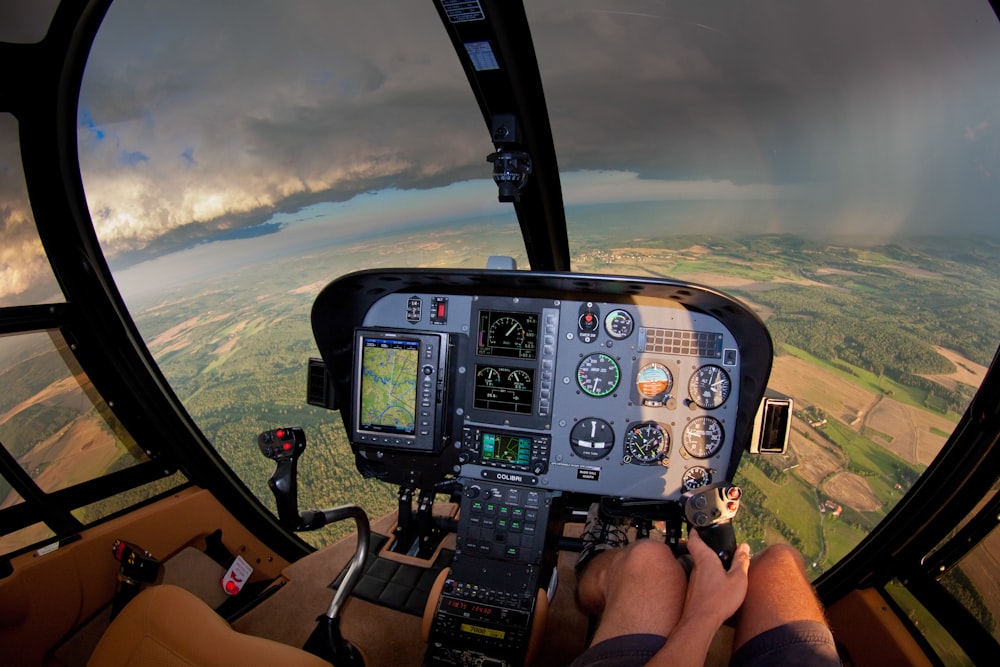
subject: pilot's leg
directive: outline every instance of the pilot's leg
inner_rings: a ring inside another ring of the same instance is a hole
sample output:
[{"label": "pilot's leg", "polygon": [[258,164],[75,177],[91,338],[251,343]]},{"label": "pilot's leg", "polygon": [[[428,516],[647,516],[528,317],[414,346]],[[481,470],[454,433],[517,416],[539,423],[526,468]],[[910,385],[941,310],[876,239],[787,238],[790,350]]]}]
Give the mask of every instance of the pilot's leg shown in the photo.
[{"label": "pilot's leg", "polygon": [[769,547],[751,560],[747,595],[737,617],[732,665],[770,664],[823,666],[840,664],[833,638],[826,621],[823,609],[806,575],[801,554],[789,545],[777,544]]},{"label": "pilot's leg", "polygon": [[[595,556],[584,568],[577,583],[577,601],[585,612],[601,616],[591,645],[616,636],[648,634],[666,638],[678,621],[683,607],[687,582],[684,570],[665,544],[643,538],[622,549],[610,549]],[[658,641],[654,653],[663,642]]]}]

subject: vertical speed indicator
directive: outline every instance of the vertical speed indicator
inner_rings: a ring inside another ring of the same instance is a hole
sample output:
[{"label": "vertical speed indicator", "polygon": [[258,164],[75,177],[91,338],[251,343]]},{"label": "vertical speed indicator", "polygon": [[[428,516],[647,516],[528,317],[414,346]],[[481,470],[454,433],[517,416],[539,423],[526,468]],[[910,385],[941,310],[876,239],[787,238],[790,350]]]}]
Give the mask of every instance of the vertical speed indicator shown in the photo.
[{"label": "vertical speed indicator", "polygon": [[684,450],[693,457],[705,459],[715,456],[721,449],[724,443],[724,430],[720,421],[712,417],[702,416],[691,420],[684,429],[682,437],[682,445]]}]

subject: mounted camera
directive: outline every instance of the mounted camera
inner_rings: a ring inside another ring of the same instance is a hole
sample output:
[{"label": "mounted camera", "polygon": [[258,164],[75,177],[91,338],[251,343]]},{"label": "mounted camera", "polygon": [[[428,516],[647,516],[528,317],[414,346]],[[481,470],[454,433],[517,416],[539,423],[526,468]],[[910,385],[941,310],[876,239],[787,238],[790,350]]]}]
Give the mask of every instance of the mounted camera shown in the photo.
[{"label": "mounted camera", "polygon": [[520,139],[515,116],[511,114],[497,114],[492,117],[491,130],[496,152],[487,156],[487,161],[493,164],[493,178],[499,189],[499,202],[517,202],[532,170],[531,156],[520,148]]}]

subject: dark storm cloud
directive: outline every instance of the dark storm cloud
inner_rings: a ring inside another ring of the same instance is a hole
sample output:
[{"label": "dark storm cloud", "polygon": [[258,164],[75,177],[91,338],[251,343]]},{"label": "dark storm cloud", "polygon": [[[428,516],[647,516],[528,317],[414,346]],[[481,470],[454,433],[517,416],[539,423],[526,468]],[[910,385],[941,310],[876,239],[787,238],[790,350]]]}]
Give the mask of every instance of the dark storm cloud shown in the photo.
[{"label": "dark storm cloud", "polygon": [[[558,8],[551,3],[528,3],[563,169],[609,167],[608,155],[625,154],[645,175],[726,178],[738,182],[794,182],[845,179],[852,184],[889,179],[891,169],[912,169],[905,157],[922,161],[920,174],[900,174],[903,181],[934,179],[954,173],[966,155],[961,139],[965,127],[997,114],[996,80],[1000,77],[996,25],[986,4],[923,3],[917,12],[908,3],[778,2],[693,3],[635,1],[614,3],[585,0]],[[983,79],[994,83],[990,92],[976,87]],[[568,24],[574,29],[572,38],[559,39]],[[872,150],[880,150],[883,159],[870,160]]]},{"label": "dark storm cloud", "polygon": [[[18,141],[18,123],[10,113],[0,113],[0,307],[58,300],[58,287],[45,255],[31,215]],[[54,0],[11,0],[0,3],[0,40],[16,43],[30,43],[39,41],[45,35],[56,5]]]},{"label": "dark storm cloud", "polygon": [[[799,212],[806,197],[825,226],[839,230],[933,231],[945,221],[951,228],[995,232],[1000,201],[1000,56],[997,21],[986,3],[922,2],[917,12],[906,0],[867,2],[768,0],[713,2],[646,0],[527,0],[526,7],[540,64],[561,169],[580,173],[563,179],[566,202],[592,202],[597,192],[610,201],[700,198],[735,202],[729,209],[738,217],[738,199],[794,199]],[[79,145],[87,198],[106,253],[135,259],[204,241],[223,231],[260,224],[275,213],[384,188],[428,188],[489,175],[484,158],[491,149],[479,111],[431,2],[299,0],[289,3],[261,1],[114,2],[87,64],[80,104]]]},{"label": "dark storm cloud", "polygon": [[[168,3],[160,10],[134,5],[113,6],[95,46],[82,92],[81,162],[92,207],[111,212],[97,223],[107,251],[113,253],[144,248],[160,238],[182,240],[183,232],[257,223],[272,213],[319,201],[336,201],[385,185],[425,188],[488,173],[484,159],[490,147],[483,123],[432,6],[393,3],[267,2],[211,3]],[[97,131],[113,141],[95,139]],[[442,137],[441,124],[451,129]]]},{"label": "dark storm cloud", "polygon": [[[527,3],[562,170],[636,171],[641,178],[686,182],[708,180],[741,185],[824,184],[818,204],[831,225],[869,225],[872,217],[897,230],[914,223],[935,224],[945,211],[986,228],[995,209],[997,94],[980,82],[997,78],[996,26],[985,7],[925,2],[917,13],[901,0],[845,6],[843,2],[689,2],[579,0]],[[115,173],[105,207],[116,209],[103,235],[109,247],[140,247],[168,231],[215,220],[214,227],[258,221],[271,212],[323,200],[340,200],[380,186],[431,187],[486,174],[481,159],[489,148],[464,78],[432,10],[418,3],[198,3],[178,7],[114,6],[94,54],[83,92],[96,127],[115,139],[116,156],[96,151],[95,174],[120,162],[133,169]],[[958,203],[925,193],[961,190]],[[975,154],[965,130],[980,126]],[[95,195],[106,190],[96,175]]]}]

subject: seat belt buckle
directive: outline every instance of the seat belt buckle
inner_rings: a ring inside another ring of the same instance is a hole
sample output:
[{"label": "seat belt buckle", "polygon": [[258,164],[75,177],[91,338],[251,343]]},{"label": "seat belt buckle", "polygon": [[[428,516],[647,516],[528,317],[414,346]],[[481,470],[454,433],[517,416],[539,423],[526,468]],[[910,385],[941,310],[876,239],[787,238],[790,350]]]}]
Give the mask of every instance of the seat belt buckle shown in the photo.
[{"label": "seat belt buckle", "polygon": [[241,556],[237,555],[225,574],[220,580],[220,584],[225,593],[230,596],[238,594],[242,589],[251,576],[253,569]]}]

